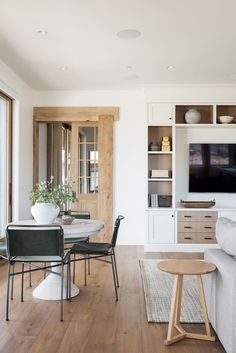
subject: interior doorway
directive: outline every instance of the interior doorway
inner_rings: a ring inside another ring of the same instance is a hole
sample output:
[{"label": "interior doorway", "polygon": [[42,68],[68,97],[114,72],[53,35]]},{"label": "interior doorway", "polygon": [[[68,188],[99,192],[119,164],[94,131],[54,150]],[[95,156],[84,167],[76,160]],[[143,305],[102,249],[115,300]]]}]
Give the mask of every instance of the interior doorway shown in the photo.
[{"label": "interior doorway", "polygon": [[[92,219],[99,219],[105,221],[105,232],[99,235],[100,239],[109,241],[112,233],[113,215],[113,124],[117,117],[118,113],[118,108],[97,108],[96,112],[93,108],[34,108],[34,185],[40,181],[49,180],[52,175],[55,181],[59,183],[69,180],[73,182],[78,202],[72,205],[72,211],[89,212]],[[74,116],[73,109],[77,109]],[[109,110],[109,114],[105,114]]]}]

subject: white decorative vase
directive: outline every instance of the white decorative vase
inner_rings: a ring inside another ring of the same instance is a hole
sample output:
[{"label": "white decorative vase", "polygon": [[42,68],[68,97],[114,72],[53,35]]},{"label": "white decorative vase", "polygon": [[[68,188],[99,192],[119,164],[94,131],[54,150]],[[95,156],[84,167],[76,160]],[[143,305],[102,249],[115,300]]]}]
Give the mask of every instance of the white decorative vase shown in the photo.
[{"label": "white decorative vase", "polygon": [[38,224],[49,224],[53,223],[54,219],[58,216],[60,209],[59,207],[55,207],[50,203],[35,203],[31,208],[31,213],[35,220]]},{"label": "white decorative vase", "polygon": [[201,114],[198,110],[194,109],[189,109],[185,114],[185,119],[186,123],[191,124],[196,124],[200,122],[201,118]]}]

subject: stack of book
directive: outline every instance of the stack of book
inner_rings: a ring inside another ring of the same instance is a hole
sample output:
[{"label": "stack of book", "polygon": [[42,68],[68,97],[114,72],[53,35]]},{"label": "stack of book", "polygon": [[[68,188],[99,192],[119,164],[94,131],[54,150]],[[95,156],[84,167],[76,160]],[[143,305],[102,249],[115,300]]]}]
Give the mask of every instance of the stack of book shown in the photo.
[{"label": "stack of book", "polygon": [[158,194],[148,194],[148,203],[149,207],[156,208],[158,207]]}]

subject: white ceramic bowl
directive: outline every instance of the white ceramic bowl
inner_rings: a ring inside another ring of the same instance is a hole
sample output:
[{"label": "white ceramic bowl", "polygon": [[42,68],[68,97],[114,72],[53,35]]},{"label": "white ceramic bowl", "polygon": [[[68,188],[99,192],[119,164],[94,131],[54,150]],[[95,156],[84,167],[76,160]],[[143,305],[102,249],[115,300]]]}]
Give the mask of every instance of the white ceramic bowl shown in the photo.
[{"label": "white ceramic bowl", "polygon": [[231,122],[233,122],[231,121],[235,118],[232,116],[219,116],[218,119],[219,122],[223,124],[227,124]]}]

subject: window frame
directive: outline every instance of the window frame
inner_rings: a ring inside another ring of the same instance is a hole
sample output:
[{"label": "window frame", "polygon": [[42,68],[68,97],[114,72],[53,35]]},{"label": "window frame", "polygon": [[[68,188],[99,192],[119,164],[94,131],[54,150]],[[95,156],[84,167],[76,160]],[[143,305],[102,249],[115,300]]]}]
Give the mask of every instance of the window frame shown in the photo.
[{"label": "window frame", "polygon": [[12,171],[13,167],[12,165],[13,155],[12,157],[13,149],[12,145],[13,139],[13,133],[12,129],[13,121],[13,99],[2,91],[0,91],[0,98],[4,99],[7,103],[7,134],[6,138],[7,144],[6,148],[7,156],[7,175],[6,196],[7,218],[7,222],[11,222],[12,220]]}]

